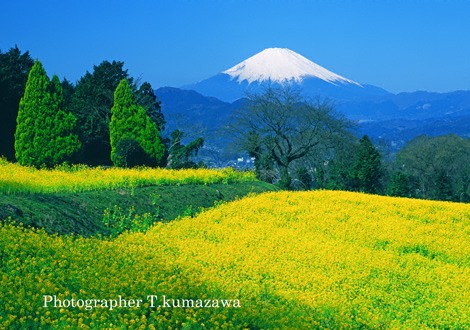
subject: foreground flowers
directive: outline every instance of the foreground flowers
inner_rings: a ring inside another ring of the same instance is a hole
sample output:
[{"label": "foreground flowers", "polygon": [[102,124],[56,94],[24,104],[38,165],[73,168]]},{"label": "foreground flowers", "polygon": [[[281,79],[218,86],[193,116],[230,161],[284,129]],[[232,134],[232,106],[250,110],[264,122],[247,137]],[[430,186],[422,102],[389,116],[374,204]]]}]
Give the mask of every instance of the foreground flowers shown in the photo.
[{"label": "foreground flowers", "polygon": [[[467,328],[470,324],[470,205],[392,198],[344,192],[317,191],[301,193],[285,192],[269,193],[218,206],[197,216],[154,226],[146,233],[126,233],[111,241],[92,238],[50,236],[39,230],[26,229],[5,224],[0,227],[1,264],[0,268],[1,290],[0,328],[18,327],[99,328],[126,326],[130,328],[182,328],[197,324],[202,328],[375,328]],[[63,308],[43,307],[44,296],[55,296],[58,300],[114,299],[120,296],[126,300],[143,299],[138,308]],[[168,301],[203,301],[240,300],[240,306],[206,308],[195,306],[167,306],[161,303],[163,294]],[[146,297],[153,295],[157,296],[155,304]]]}]

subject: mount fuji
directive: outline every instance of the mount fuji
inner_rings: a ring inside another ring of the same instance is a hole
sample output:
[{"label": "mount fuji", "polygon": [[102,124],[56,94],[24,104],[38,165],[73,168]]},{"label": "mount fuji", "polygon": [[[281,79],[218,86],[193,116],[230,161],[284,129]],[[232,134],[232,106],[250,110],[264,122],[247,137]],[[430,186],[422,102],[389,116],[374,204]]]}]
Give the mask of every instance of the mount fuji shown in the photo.
[{"label": "mount fuji", "polygon": [[288,84],[299,90],[307,99],[326,98],[334,101],[335,110],[358,123],[357,131],[358,135],[367,134],[376,141],[381,140],[387,141],[396,150],[413,138],[422,134],[435,136],[453,133],[470,138],[470,91],[459,91],[444,93],[434,93],[423,91],[393,94],[381,88],[354,81],[331,71],[288,49],[282,48],[268,48],[214,76],[194,84],[180,88],[162,87],[155,91],[157,97],[161,102],[168,130],[179,129],[185,132],[201,132],[205,140],[206,149],[217,150],[225,150],[228,143],[227,137],[218,130],[225,126],[231,115],[235,110],[245,105],[247,94],[262,93],[267,86],[280,86]]},{"label": "mount fuji", "polygon": [[268,86],[287,85],[297,86],[306,97],[326,97],[341,101],[347,101],[368,99],[372,97],[383,96],[390,93],[380,88],[370,85],[364,85],[330,71],[299,54],[286,48],[268,48],[232,67],[209,78],[194,84],[185,86],[182,88],[193,90],[207,96],[211,96],[229,102],[242,98],[251,93],[256,93],[263,90]]}]

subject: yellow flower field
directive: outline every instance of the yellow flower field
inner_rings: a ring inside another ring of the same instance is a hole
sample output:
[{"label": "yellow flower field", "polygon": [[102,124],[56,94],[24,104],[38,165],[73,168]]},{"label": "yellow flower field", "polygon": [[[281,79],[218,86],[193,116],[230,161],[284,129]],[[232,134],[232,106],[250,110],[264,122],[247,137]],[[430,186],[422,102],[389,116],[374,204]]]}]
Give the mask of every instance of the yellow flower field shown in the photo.
[{"label": "yellow flower field", "polygon": [[115,168],[91,168],[83,166],[65,166],[54,169],[37,169],[10,163],[0,158],[0,192],[9,194],[16,193],[26,193],[80,192],[84,191],[113,189],[125,187],[137,187],[149,185],[201,184],[242,182],[256,180],[253,172],[241,172],[228,168],[219,170],[211,169],[195,169],[173,170],[154,168],[137,168],[131,169]]},{"label": "yellow flower field", "polygon": [[[91,238],[50,236],[39,230],[26,229],[5,224],[0,227],[0,276],[2,283],[0,294],[0,328],[51,327],[55,328],[226,329],[242,328],[255,329],[354,329],[361,328],[384,329],[470,329],[470,205],[385,197],[337,191],[314,191],[310,192],[278,192],[249,197],[210,209],[193,218],[185,218],[169,223],[156,225],[145,233],[126,233],[113,240]],[[45,296],[54,296],[58,299],[113,299],[119,296],[129,299],[143,299],[139,308],[113,308],[43,307]],[[149,295],[165,296],[172,299],[210,300],[225,299],[239,300],[240,307],[185,308],[181,307],[154,306],[145,298]]]}]

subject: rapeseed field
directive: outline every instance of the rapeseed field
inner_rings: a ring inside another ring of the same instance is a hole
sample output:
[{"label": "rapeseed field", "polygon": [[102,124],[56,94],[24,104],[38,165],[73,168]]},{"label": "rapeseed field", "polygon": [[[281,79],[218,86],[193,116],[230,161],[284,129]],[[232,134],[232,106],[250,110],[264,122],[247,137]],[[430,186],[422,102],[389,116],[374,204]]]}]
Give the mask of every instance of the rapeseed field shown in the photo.
[{"label": "rapeseed field", "polygon": [[[48,235],[42,230],[24,228],[5,223],[0,228],[0,276],[2,283],[0,294],[0,328],[54,328],[203,329],[356,329],[361,328],[384,329],[470,329],[470,205],[387,197],[336,191],[267,193],[216,206],[192,218],[184,218],[165,224],[159,223],[145,233],[125,233],[112,240],[107,239]],[[119,299],[128,301],[142,299],[139,307],[109,307]],[[82,307],[53,306],[53,300],[81,302]],[[86,300],[91,301],[91,308],[85,308]],[[221,305],[230,301],[230,307]]]},{"label": "rapeseed field", "polygon": [[66,166],[61,166],[54,169],[38,169],[10,163],[0,157],[0,193],[12,194],[17,193],[45,193],[68,192],[78,192],[94,190],[102,190],[153,185],[211,184],[216,183],[228,183],[254,181],[255,177],[254,173],[236,171],[231,168],[226,168],[218,170],[212,169],[189,169],[175,170],[156,168],[139,168],[127,169],[114,167],[110,168],[94,167],[87,167],[82,165]]}]

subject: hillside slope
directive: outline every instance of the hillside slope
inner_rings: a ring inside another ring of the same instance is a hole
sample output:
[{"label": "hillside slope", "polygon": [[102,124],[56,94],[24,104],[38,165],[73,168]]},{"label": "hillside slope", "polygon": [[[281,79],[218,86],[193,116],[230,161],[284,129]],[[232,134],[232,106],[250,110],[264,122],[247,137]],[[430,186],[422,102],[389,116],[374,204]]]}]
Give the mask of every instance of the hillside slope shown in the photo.
[{"label": "hillside slope", "polygon": [[[145,233],[126,233],[113,240],[90,239],[48,235],[42,231],[35,231],[0,224],[0,274],[3,284],[0,288],[0,302],[4,309],[0,314],[0,327],[32,327],[37,326],[103,328],[120,326],[133,328],[236,329],[311,329],[404,329],[437,328],[467,329],[470,325],[470,205],[385,197],[337,191],[316,191],[312,192],[276,192],[253,196],[212,208],[194,217],[157,225]],[[119,296],[144,300],[138,308],[122,308],[92,307],[86,311],[82,308],[41,308],[43,295],[57,295],[57,299],[115,299]],[[239,302],[236,307],[220,307],[222,299]],[[210,301],[210,308],[188,306]],[[148,295],[158,296],[154,305],[148,299]],[[170,308],[163,299],[168,299]]]},{"label": "hillside slope", "polygon": [[100,234],[108,236],[109,232],[102,222],[103,215],[106,210],[113,210],[116,206],[124,214],[140,214],[148,213],[163,221],[173,220],[179,216],[195,214],[202,208],[207,208],[213,206],[217,202],[233,200],[251,193],[258,193],[275,190],[275,186],[259,181],[251,182],[237,182],[229,184],[151,186],[133,188],[125,187],[113,190],[99,190],[74,193],[64,192],[51,193],[5,194],[0,193],[0,221],[9,217],[28,226],[45,229],[47,233],[74,234],[85,236]]}]

